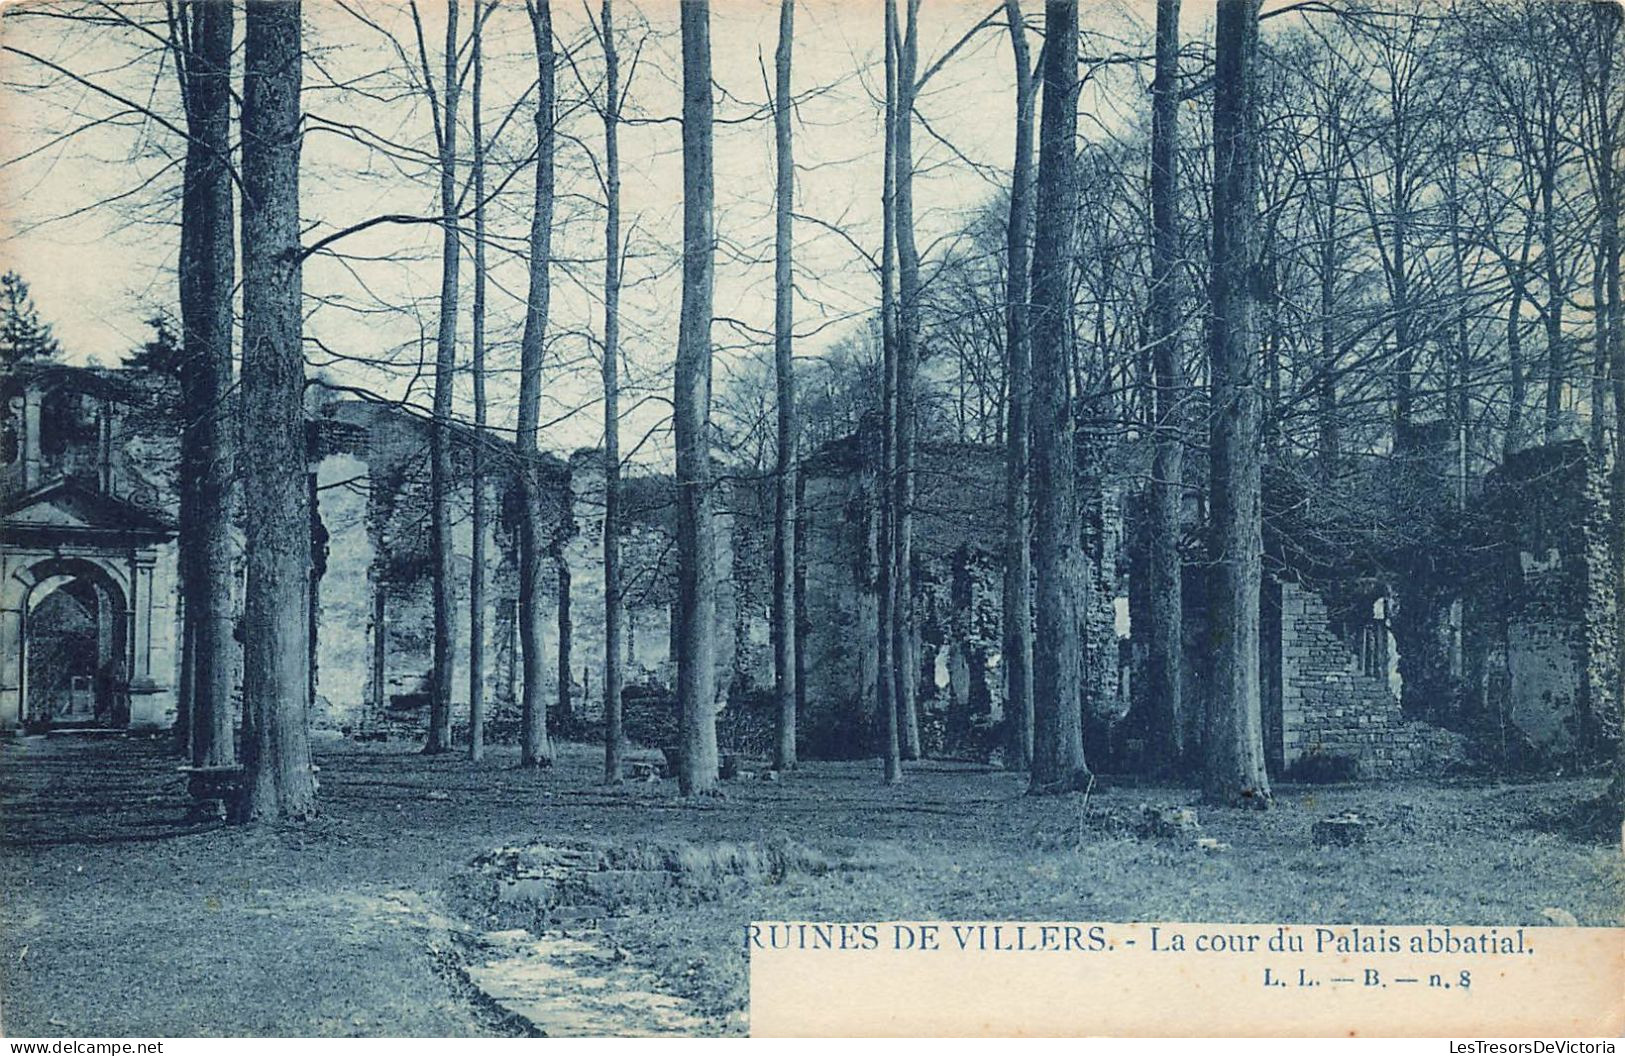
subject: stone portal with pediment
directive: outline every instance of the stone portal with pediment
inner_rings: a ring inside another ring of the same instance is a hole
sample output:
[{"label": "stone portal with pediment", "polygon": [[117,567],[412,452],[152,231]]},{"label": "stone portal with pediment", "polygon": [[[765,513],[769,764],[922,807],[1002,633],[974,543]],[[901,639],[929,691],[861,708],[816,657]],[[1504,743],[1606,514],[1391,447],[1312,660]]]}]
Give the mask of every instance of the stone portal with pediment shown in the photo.
[{"label": "stone portal with pediment", "polygon": [[94,726],[160,728],[173,724],[178,673],[175,528],[164,516],[70,477],[12,494],[5,499],[0,557],[0,729]]}]

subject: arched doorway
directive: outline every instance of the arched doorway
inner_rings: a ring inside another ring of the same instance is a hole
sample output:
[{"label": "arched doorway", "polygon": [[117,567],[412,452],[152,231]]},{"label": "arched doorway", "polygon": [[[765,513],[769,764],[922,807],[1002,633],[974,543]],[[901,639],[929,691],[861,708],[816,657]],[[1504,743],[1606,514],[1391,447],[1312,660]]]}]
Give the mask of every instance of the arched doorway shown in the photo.
[{"label": "arched doorway", "polygon": [[127,606],[120,585],[101,567],[90,561],[57,560],[35,568],[40,577],[29,592],[23,631],[23,658],[26,722],[33,726],[127,726],[130,720],[128,659],[130,642]]}]

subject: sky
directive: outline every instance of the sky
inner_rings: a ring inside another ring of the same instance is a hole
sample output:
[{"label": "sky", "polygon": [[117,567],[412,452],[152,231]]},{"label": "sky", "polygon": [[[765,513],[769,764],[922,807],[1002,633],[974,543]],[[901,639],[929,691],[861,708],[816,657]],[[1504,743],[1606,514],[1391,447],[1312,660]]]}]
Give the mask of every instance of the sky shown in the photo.
[{"label": "sky", "polygon": [[[0,266],[21,272],[71,360],[115,363],[151,334],[143,321],[173,307],[181,138],[109,93],[180,124],[174,73],[147,32],[56,17],[85,8],[81,0],[56,3],[7,4],[0,26]],[[853,332],[878,301],[882,115],[879,107],[882,7],[876,0],[798,0],[794,77],[797,228],[796,355],[805,363]],[[305,0],[305,134],[300,205],[307,243],[375,214],[438,212],[432,124],[408,6],[394,0]],[[632,77],[620,137],[627,258],[622,320],[626,446],[664,429],[680,292],[680,63],[674,2],[618,0],[616,14],[622,73]],[[771,340],[773,141],[767,102],[779,8],[768,0],[713,0],[717,188],[716,383],[721,390],[763,370]],[[581,3],[560,2],[553,13],[559,47],[560,147],[544,445],[558,451],[597,444],[603,426],[596,409],[603,256],[600,122],[589,100],[601,98],[602,58]],[[339,381],[425,405],[429,396],[440,279],[440,228],[386,223],[340,242],[306,267],[307,335],[312,366]],[[928,266],[1007,178],[1013,147],[1013,61],[1002,15],[960,47],[926,85],[916,126],[916,223]],[[524,5],[504,1],[487,22],[484,115],[490,184],[502,187],[490,204],[488,246],[493,422],[511,424],[533,167],[535,59]],[[1144,117],[1146,68],[1115,66],[1085,96],[1082,135],[1109,135]],[[1085,4],[1084,52],[1145,51],[1154,14],[1148,2]],[[922,0],[920,66],[925,70],[999,6],[988,0]],[[446,5],[427,0],[420,7],[437,92]],[[162,3],[139,0],[116,11],[161,33]],[[1187,2],[1184,34],[1198,39],[1209,33],[1210,6]],[[472,245],[465,239],[460,327],[468,333]],[[458,127],[466,157],[470,108],[465,90]],[[1043,13],[1029,8],[1034,55]],[[470,414],[465,377],[457,413]]]}]

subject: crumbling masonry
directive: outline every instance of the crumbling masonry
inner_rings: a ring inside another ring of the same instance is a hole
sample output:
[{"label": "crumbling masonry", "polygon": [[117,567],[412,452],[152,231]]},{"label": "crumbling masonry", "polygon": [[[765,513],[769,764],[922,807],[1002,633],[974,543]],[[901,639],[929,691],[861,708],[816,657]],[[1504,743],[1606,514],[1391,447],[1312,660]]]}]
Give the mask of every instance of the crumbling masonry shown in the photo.
[{"label": "crumbling masonry", "polygon": [[[1435,501],[1440,537],[1408,550],[1375,539],[1358,565],[1276,538],[1262,599],[1266,750],[1272,770],[1290,777],[1335,759],[1352,776],[1434,773],[1470,760],[1496,767],[1569,768],[1602,756],[1618,736],[1619,648],[1612,604],[1616,567],[1603,468],[1576,442],[1520,451],[1473,488],[1469,503]],[[7,378],[3,429],[4,597],[0,612],[0,727],[98,724],[161,727],[175,721],[181,610],[175,559],[178,431],[174,382],[137,371],[35,366]],[[309,406],[310,469],[318,563],[313,728],[335,735],[419,736],[426,716],[432,613],[426,539],[428,421],[409,409],[312,385]],[[918,449],[913,584],[922,737],[927,753],[997,759],[1006,743],[1001,645],[1002,451],[981,445],[923,443]],[[879,436],[872,424],[807,454],[802,479],[801,739],[807,756],[863,756],[877,749]],[[1085,433],[1079,446],[1083,594],[1079,609],[1090,764],[1106,770],[1137,767],[1144,737],[1135,725],[1143,650],[1132,634],[1144,617],[1142,494],[1147,458],[1136,442]],[[602,456],[588,451],[538,460],[553,547],[546,586],[548,686],[556,727],[586,734],[602,715]],[[758,749],[770,724],[770,480],[733,467],[718,474],[718,686],[726,749]],[[623,484],[628,709],[634,735],[660,744],[672,717],[673,518],[669,477],[633,473]],[[485,438],[487,685],[493,738],[516,728],[519,691],[515,460],[511,446]],[[1204,682],[1200,482],[1194,482],[1186,513],[1187,745],[1198,741]],[[453,506],[458,667],[467,664],[473,434],[457,428]],[[1414,439],[1412,492],[1442,488],[1426,427]],[[1275,508],[1313,508],[1313,492],[1288,489]],[[466,712],[467,676],[459,672],[453,710]],[[1283,515],[1273,530],[1290,535],[1298,521]]]}]

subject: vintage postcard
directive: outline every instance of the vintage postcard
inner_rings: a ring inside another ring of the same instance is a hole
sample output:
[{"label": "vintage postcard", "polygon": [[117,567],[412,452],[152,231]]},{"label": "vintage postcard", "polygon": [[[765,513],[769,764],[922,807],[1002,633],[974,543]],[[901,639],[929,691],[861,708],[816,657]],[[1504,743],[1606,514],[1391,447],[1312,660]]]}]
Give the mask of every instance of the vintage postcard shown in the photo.
[{"label": "vintage postcard", "polygon": [[73,1051],[151,1052],[170,1038],[999,1036],[1540,1038],[1603,1054],[1625,1030],[1621,597],[1625,597],[1625,305],[1620,297],[1625,15],[1618,3],[1479,0],[7,0],[0,15],[0,847],[0,1033]]}]

